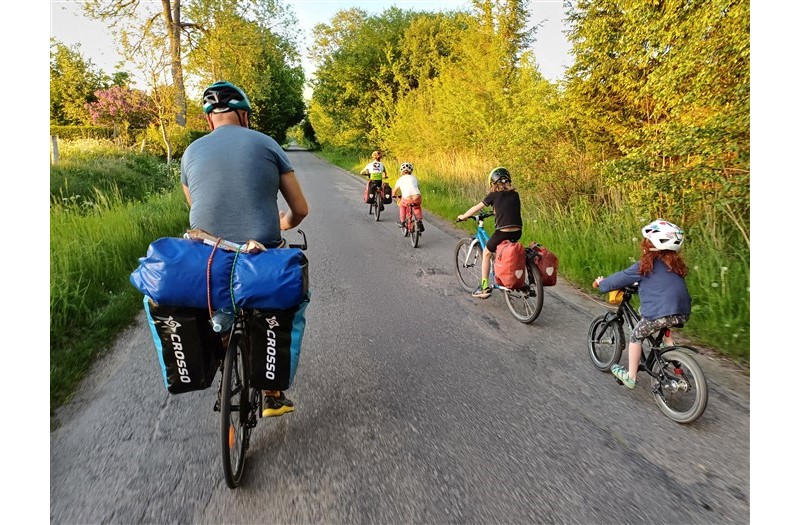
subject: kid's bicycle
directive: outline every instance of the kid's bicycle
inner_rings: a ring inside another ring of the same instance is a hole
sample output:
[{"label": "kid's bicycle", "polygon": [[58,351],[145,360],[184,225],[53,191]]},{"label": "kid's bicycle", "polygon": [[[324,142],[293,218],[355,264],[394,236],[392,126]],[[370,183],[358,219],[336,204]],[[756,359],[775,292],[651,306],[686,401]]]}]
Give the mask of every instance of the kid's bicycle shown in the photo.
[{"label": "kid's bicycle", "polygon": [[[402,232],[404,237],[410,237],[412,247],[417,248],[421,233],[420,228],[420,222],[414,214],[414,208],[418,206],[416,203],[409,203],[405,206],[408,208],[406,218],[404,222],[400,226]],[[399,201],[400,197],[394,197]]]},{"label": "kid's bicycle", "polygon": [[380,186],[376,186],[373,190],[373,198],[370,202],[369,214],[371,215],[374,213],[375,220],[379,222],[381,212],[384,207],[383,202],[384,194],[383,187],[382,183]]},{"label": "kid's bicycle", "polygon": [[[533,322],[540,314],[543,306],[544,293],[541,275],[538,268],[533,262],[535,254],[534,250],[526,247],[526,266],[525,285],[520,289],[516,290],[505,287],[496,283],[494,279],[494,262],[492,258],[490,269],[490,284],[492,288],[502,291],[507,305],[514,318],[523,323],[528,324]],[[482,211],[469,218],[475,220],[477,224],[476,234],[461,239],[457,242],[454,253],[457,279],[462,288],[471,293],[481,284],[481,270],[483,251],[490,237],[483,227],[484,220],[494,215],[492,211]]]},{"label": "kid's bicycle", "polygon": [[[657,335],[647,337],[643,343],[642,354],[638,370],[647,373],[651,379],[651,393],[657,405],[664,414],[675,422],[686,424],[693,422],[701,416],[706,408],[708,397],[708,389],[705,377],[699,365],[688,352],[699,353],[696,349],[686,345],[662,347],[663,339],[669,335],[669,328],[664,328]],[[632,296],[638,293],[638,283],[621,290],[622,298],[616,311],[609,312],[596,318],[591,322],[588,334],[588,351],[593,364],[602,371],[608,371],[618,362],[626,345],[625,325],[631,332],[641,317],[630,303]]]},{"label": "kid's bicycle", "polygon": [[[251,323],[257,312],[252,309],[238,309],[230,331],[223,336],[223,344],[226,348],[224,358],[220,363],[221,380],[219,384],[214,411],[220,412],[220,438],[223,471],[226,483],[230,489],[238,487],[244,470],[246,453],[249,447],[251,432],[262,416],[263,404],[263,392],[251,385],[250,377],[251,355]],[[301,230],[296,230],[303,238],[302,244],[288,244],[290,248],[308,249],[305,233]]]}]

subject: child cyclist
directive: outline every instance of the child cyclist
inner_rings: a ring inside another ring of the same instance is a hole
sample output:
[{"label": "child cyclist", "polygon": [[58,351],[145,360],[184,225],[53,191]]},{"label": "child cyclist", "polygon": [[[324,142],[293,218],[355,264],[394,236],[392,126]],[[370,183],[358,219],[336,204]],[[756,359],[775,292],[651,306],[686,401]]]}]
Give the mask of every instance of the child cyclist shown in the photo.
[{"label": "child cyclist", "polygon": [[405,223],[409,211],[407,206],[412,203],[416,205],[413,212],[419,223],[419,232],[424,232],[424,227],[422,220],[422,210],[421,205],[422,199],[418,179],[413,174],[413,164],[406,162],[401,164],[400,169],[401,175],[396,182],[392,191],[392,196],[398,198],[399,220],[398,224],[401,226]]},{"label": "child cyclist", "polygon": [[[382,157],[382,153],[380,150],[372,151],[371,160],[360,172],[361,175],[368,175],[369,179],[367,187],[365,190],[367,196],[374,195],[377,189],[381,188],[384,179],[388,178],[385,166],[381,161]],[[384,208],[382,201],[380,203],[375,203],[380,206],[381,212]]]},{"label": "child cyclist", "polygon": [[473,292],[472,296],[478,298],[486,298],[491,295],[492,289],[488,282],[491,258],[502,241],[507,240],[514,242],[521,238],[522,232],[521,204],[519,195],[512,183],[509,171],[503,167],[497,167],[490,172],[488,179],[490,187],[490,192],[486,197],[464,213],[458,216],[458,220],[462,221],[474,215],[485,207],[492,206],[495,218],[495,231],[489,239],[483,253],[481,272],[482,278],[479,287]]},{"label": "child cyclist", "polygon": [[[628,370],[616,363],[611,370],[612,374],[630,389],[634,389],[642,350],[642,342],[646,337],[658,332],[662,328],[669,327],[687,322],[691,311],[691,300],[684,278],[689,271],[679,252],[684,240],[684,231],[676,225],[658,218],[642,229],[641,253],[639,261],[628,268],[615,273],[606,278],[598,276],[593,283],[594,287],[606,292],[621,289],[636,282],[639,282],[640,311],[642,318],[632,331],[628,351]],[[671,338],[665,338],[665,343],[668,347],[673,345]]]}]

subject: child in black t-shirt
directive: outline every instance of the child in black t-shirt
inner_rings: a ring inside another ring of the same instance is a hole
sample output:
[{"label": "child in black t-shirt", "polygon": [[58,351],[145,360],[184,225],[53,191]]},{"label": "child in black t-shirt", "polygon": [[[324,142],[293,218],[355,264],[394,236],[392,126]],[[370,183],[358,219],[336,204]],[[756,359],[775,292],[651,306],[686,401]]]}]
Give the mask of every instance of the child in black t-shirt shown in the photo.
[{"label": "child in black t-shirt", "polygon": [[488,298],[491,294],[492,288],[489,284],[489,271],[491,258],[501,242],[507,240],[514,242],[521,238],[522,232],[521,204],[519,195],[512,184],[510,174],[506,168],[499,167],[492,170],[489,175],[488,180],[491,190],[489,194],[481,201],[464,213],[458,216],[459,221],[464,220],[474,215],[485,207],[492,206],[495,218],[495,231],[489,239],[483,253],[481,273],[482,277],[480,285],[472,294],[475,298]]}]

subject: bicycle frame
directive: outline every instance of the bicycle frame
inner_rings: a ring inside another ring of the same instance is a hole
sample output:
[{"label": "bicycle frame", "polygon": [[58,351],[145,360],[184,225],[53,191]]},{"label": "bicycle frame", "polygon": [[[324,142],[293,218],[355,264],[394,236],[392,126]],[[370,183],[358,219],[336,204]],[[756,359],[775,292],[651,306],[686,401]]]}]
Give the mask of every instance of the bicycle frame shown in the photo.
[{"label": "bicycle frame", "polygon": [[[658,375],[654,372],[656,363],[662,363],[661,355],[676,347],[661,347],[664,338],[669,332],[669,328],[662,328],[657,335],[651,335],[646,337],[645,341],[649,343],[649,350],[643,343],[640,361],[639,370],[647,373],[656,379]],[[607,313],[605,321],[606,326],[611,322],[621,323],[626,326],[632,331],[640,320],[641,316],[633,307],[630,303],[631,299],[635,292],[635,288],[627,287],[623,291],[623,299],[616,311]],[[696,353],[700,353],[695,349],[688,346],[681,346]],[[605,332],[605,327],[601,333]]]},{"label": "bicycle frame", "polygon": [[[490,237],[488,233],[484,228],[484,219],[493,215],[494,214],[480,213],[478,216],[476,233],[472,236],[474,239],[467,253],[467,260],[474,254],[473,250],[480,249],[480,257],[482,258],[484,249],[485,249]],[[505,287],[496,283],[494,277],[494,270],[493,266],[494,262],[492,257],[490,261],[490,280],[493,288],[504,290],[509,290]]]}]

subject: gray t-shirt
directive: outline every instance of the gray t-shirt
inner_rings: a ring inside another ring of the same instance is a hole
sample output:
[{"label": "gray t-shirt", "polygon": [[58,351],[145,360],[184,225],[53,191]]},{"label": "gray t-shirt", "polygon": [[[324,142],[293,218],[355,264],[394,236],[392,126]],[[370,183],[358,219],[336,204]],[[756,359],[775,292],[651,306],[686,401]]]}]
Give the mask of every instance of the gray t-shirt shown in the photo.
[{"label": "gray t-shirt", "polygon": [[235,125],[226,125],[217,128],[209,134],[194,141],[186,149],[181,160],[181,182],[188,187],[192,202],[189,218],[190,228],[198,228],[233,242],[243,243],[251,239],[256,240],[268,246],[275,246],[281,239],[277,199],[280,175],[293,170],[286,154],[276,141],[265,134]]}]

